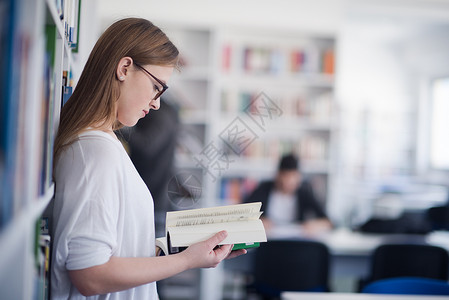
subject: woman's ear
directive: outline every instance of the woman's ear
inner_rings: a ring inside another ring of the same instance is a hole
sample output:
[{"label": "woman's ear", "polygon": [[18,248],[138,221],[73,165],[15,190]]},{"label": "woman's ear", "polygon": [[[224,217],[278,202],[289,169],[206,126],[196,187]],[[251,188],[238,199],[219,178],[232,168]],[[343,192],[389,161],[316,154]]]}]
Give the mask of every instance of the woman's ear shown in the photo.
[{"label": "woman's ear", "polygon": [[117,69],[116,74],[119,81],[124,81],[129,72],[129,68],[132,66],[133,62],[133,61],[131,57],[124,57],[122,58],[121,58],[117,66]]}]

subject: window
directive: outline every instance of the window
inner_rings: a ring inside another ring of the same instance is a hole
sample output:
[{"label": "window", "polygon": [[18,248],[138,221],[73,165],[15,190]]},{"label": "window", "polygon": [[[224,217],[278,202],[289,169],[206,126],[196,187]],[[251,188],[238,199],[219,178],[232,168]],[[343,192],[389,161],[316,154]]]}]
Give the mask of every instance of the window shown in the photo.
[{"label": "window", "polygon": [[449,170],[449,77],[443,77],[435,80],[432,84],[432,100],[430,126],[431,133],[430,140],[430,164],[431,168]]}]

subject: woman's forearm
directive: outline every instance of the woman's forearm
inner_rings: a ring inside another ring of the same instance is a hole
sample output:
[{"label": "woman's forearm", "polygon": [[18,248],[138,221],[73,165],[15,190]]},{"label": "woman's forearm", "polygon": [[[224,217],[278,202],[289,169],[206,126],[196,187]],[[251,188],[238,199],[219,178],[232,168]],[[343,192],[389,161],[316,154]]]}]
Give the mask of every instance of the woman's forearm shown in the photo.
[{"label": "woman's forearm", "polygon": [[217,245],[226,238],[227,234],[224,230],[206,240],[192,245],[182,252],[177,254],[159,257],[128,258],[118,257],[111,257],[109,261],[105,264],[80,270],[75,270],[69,271],[70,279],[80,293],[86,296],[116,292],[128,289],[155,281],[161,280],[192,268],[207,268],[214,267],[226,257],[234,257],[246,253],[246,251],[237,251],[230,255],[232,245],[225,245],[216,248]]},{"label": "woman's forearm", "polygon": [[72,282],[79,291],[85,296],[95,295],[121,291],[152,282],[164,279],[189,269],[188,261],[187,257],[179,254],[159,257],[147,257],[131,258],[123,257],[111,257],[109,261],[105,264],[80,270],[69,271],[70,277]]}]

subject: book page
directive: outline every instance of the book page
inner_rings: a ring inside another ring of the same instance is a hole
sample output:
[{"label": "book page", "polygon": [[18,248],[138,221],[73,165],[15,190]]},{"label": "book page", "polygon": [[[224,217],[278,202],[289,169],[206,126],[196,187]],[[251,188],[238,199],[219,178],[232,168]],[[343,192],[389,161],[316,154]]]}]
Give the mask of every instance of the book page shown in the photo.
[{"label": "book page", "polygon": [[[198,219],[199,224],[207,224],[221,222],[233,222],[239,220],[250,220],[259,218],[261,214],[260,210],[261,206],[261,202],[251,203],[216,207],[196,209],[170,212],[167,212],[166,219],[166,226],[186,226],[184,224],[189,224],[189,222],[193,222],[192,219]],[[191,219],[190,221],[177,223],[180,220],[187,220]]]},{"label": "book page", "polygon": [[198,225],[211,224],[243,221],[256,220],[260,218],[262,212],[257,212],[255,213],[243,214],[229,215],[213,216],[205,217],[207,216],[201,217],[187,218],[175,219],[171,219],[166,221],[166,227],[190,226]]}]

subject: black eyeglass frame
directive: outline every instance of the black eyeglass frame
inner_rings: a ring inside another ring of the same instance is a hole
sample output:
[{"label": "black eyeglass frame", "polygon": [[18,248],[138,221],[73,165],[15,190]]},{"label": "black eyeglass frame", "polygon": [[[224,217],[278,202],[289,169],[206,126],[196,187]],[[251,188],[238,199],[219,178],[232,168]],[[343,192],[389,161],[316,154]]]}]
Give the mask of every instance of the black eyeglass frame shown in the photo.
[{"label": "black eyeglass frame", "polygon": [[152,100],[155,100],[159,98],[168,88],[168,86],[162,81],[156,77],[147,70],[140,65],[134,62],[135,65],[146,73],[150,76],[157,82],[162,86],[162,90],[158,92]]}]

